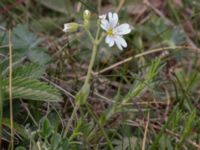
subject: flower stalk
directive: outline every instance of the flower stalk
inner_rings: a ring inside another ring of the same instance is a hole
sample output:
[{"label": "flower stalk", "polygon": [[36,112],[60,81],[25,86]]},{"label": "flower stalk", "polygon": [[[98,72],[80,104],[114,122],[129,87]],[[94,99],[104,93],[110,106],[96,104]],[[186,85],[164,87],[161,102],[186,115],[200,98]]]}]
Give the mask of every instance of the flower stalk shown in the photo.
[{"label": "flower stalk", "polygon": [[[97,32],[96,37],[93,42],[92,56],[91,57],[90,63],[88,68],[87,75],[85,80],[84,85],[89,83],[90,77],[91,77],[92,69],[94,65],[95,60],[97,51],[97,48],[100,42],[99,41],[99,37],[100,29],[99,20],[98,22],[97,25],[98,23],[98,28]],[[88,30],[89,37],[91,35],[90,31]]]},{"label": "flower stalk", "polygon": [[76,102],[76,103],[70,118],[64,132],[63,136],[66,137],[70,127],[72,123],[75,116],[75,115],[80,107],[80,105],[85,104],[89,94],[90,89],[90,85],[89,82],[91,77],[92,69],[94,65],[97,52],[97,48],[100,42],[99,43],[100,26],[99,19],[98,22],[98,27],[95,39],[87,27],[85,27],[85,29],[93,44],[92,53],[88,69],[85,81],[84,80],[84,84],[80,90],[77,94],[75,98]]}]

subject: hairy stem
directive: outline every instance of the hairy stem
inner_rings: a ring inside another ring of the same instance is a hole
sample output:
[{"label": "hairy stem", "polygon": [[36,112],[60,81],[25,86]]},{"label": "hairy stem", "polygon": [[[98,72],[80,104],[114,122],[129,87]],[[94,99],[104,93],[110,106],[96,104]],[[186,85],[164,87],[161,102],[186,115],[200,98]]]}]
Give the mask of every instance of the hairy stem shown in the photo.
[{"label": "hairy stem", "polygon": [[89,83],[89,82],[91,75],[92,69],[94,64],[97,51],[97,44],[94,40],[93,50],[92,51],[92,55],[88,69],[87,75],[85,80],[84,84]]},{"label": "hairy stem", "polygon": [[[93,45],[92,54],[90,62],[88,69],[86,78],[84,84],[84,85],[89,83],[89,82],[91,75],[92,69],[94,65],[95,60],[97,51],[97,47],[99,43],[99,39],[97,38],[99,38],[99,34],[100,30],[99,22],[97,22],[98,26],[96,37],[94,41],[93,40]],[[91,32],[89,31],[88,31],[89,33]]]},{"label": "hairy stem", "polygon": [[[90,62],[87,73],[86,78],[84,82],[83,88],[87,83],[88,85],[91,77],[92,69],[93,68],[96,56],[98,44],[99,44],[99,40],[100,26],[98,21],[98,28],[95,39],[93,37],[91,33],[87,28],[86,31],[88,34],[88,35],[93,43],[92,54],[90,61]],[[70,118],[65,129],[63,136],[66,137],[70,127],[77,112],[80,106],[79,103],[76,103]]]}]

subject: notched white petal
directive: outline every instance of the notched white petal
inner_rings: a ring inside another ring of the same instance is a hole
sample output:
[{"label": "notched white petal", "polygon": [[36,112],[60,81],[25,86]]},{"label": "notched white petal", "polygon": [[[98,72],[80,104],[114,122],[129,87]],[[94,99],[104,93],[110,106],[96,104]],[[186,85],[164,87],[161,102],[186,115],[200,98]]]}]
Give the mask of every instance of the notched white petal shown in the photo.
[{"label": "notched white petal", "polygon": [[119,45],[123,45],[121,46],[126,48],[127,47],[127,43],[123,37],[119,36],[118,38],[118,42],[121,44]]},{"label": "notched white petal", "polygon": [[126,42],[122,36],[117,36],[119,35],[115,36],[115,39],[114,39],[117,46],[120,50],[123,50],[123,46],[124,48],[127,47],[127,43]]},{"label": "notched white petal", "polygon": [[119,35],[123,35],[127,34],[131,32],[131,28],[130,25],[125,23],[126,24],[122,24],[118,26],[114,29],[115,34]]},{"label": "notched white petal", "polygon": [[107,31],[108,30],[110,25],[109,24],[108,20],[104,19],[102,19],[101,22],[101,28],[102,28]]},{"label": "notched white petal", "polygon": [[112,47],[114,44],[114,38],[111,36],[106,36],[105,42],[106,40],[106,43],[110,46],[108,47]]},{"label": "notched white petal", "polygon": [[108,15],[109,22],[110,21],[112,20],[112,12],[109,12]]},{"label": "notched white petal", "polygon": [[118,15],[115,13],[113,13],[109,12],[108,14],[109,24],[110,22],[110,27],[115,28],[117,26],[118,22]]},{"label": "notched white petal", "polygon": [[123,48],[119,42],[117,41],[115,41],[115,42],[117,46],[120,50],[123,50]]},{"label": "notched white petal", "polygon": [[118,23],[118,15],[115,13],[113,13],[113,27],[116,27]]}]

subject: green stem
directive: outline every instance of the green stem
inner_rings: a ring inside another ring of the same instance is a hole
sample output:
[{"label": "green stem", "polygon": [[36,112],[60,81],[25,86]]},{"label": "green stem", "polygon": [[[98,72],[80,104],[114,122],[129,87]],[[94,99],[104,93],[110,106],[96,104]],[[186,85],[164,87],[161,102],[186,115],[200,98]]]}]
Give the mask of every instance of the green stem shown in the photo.
[{"label": "green stem", "polygon": [[70,127],[72,123],[73,119],[74,118],[76,113],[79,108],[79,105],[76,104],[74,108],[70,118],[68,122],[64,132],[63,137],[66,137],[68,133]]},{"label": "green stem", "polygon": [[99,45],[104,38],[105,38],[106,34],[104,33],[102,33],[98,41],[98,43]]},{"label": "green stem", "polygon": [[[92,54],[90,61],[90,62],[87,73],[86,78],[84,82],[84,83],[83,87],[88,84],[89,84],[90,77],[91,77],[92,68],[93,68],[96,56],[98,44],[99,44],[99,38],[98,40],[99,36],[100,30],[99,20],[98,22],[98,27],[95,39],[93,37],[90,31],[87,28],[86,30],[93,43]],[[64,132],[63,136],[66,137],[69,129],[71,125],[76,113],[80,106],[79,107],[79,103],[76,103],[71,116],[67,125]],[[80,92],[79,90],[78,94]],[[81,89],[82,91],[82,88]]]},{"label": "green stem", "polygon": [[86,29],[86,31],[91,41],[94,42],[95,40],[90,31]]},{"label": "green stem", "polygon": [[106,139],[106,141],[107,141],[110,148],[112,150],[114,149],[112,143],[109,138],[102,125],[101,126],[101,122],[100,124],[97,118],[88,105],[87,103],[86,105],[87,109],[90,114],[99,127],[102,133]]},{"label": "green stem", "polygon": [[[89,82],[91,75],[92,70],[95,60],[97,51],[97,47],[99,43],[99,39],[97,38],[99,38],[100,28],[99,22],[97,22],[98,26],[97,32],[96,35],[95,40],[93,40],[92,57],[91,55],[91,58],[90,63],[88,68],[87,75],[85,80],[84,85],[89,83]],[[89,37],[91,34],[89,30],[88,30],[87,30]]]},{"label": "green stem", "polygon": [[[93,44],[92,56],[90,62],[86,78],[83,86],[86,84],[88,84],[91,76],[92,68],[94,64],[95,58],[97,51],[97,44],[96,39]],[[76,103],[71,116],[65,129],[64,133],[64,137],[66,137],[71,124],[72,124],[73,118],[74,118],[76,113],[79,108],[79,105]]]},{"label": "green stem", "polygon": [[90,62],[88,69],[87,75],[85,80],[84,85],[88,83],[89,83],[89,82],[91,75],[92,69],[94,64],[97,51],[97,43],[95,39],[93,46],[92,54]]}]

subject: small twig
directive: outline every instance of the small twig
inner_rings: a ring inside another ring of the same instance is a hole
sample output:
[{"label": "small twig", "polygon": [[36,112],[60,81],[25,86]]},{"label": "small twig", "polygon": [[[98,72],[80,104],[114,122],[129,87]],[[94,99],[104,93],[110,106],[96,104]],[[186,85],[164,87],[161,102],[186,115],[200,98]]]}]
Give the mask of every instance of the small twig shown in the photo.
[{"label": "small twig", "polygon": [[1,26],[0,25],[0,30],[7,31],[5,27]]},{"label": "small twig", "polygon": [[11,150],[15,149],[14,148],[14,132],[13,117],[13,109],[12,94],[12,47],[11,34],[11,30],[7,31],[9,32],[9,96],[10,112],[10,124],[11,138],[11,142],[10,140],[11,144]]},{"label": "small twig", "polygon": [[[57,84],[51,81],[45,77],[44,76],[40,78],[44,79],[43,80],[49,83],[54,86],[54,87],[58,89],[67,95],[73,98],[73,99],[76,97],[69,92]],[[74,108],[74,104],[70,99],[70,102]]]},{"label": "small twig", "polygon": [[[127,124],[133,126],[139,126],[145,128],[145,125],[148,123],[145,121],[139,120],[137,121],[127,120]],[[181,137],[179,134],[175,133],[168,129],[165,129],[165,132],[170,135],[175,136],[179,141]],[[186,140],[187,143],[192,145],[197,148],[200,149],[200,144],[198,144],[195,142],[191,140],[187,139]],[[157,130],[161,130],[163,128],[159,126],[151,123],[149,123],[149,127],[150,126]]]},{"label": "small twig", "polygon": [[6,48],[10,46],[8,45],[4,45],[0,46],[0,48]]},{"label": "small twig", "polygon": [[119,12],[125,2],[125,0],[120,0],[119,4],[116,10],[117,14]]},{"label": "small twig", "polygon": [[108,104],[112,104],[116,102],[115,101],[108,98],[102,95],[97,92],[94,92],[94,94],[102,99],[104,99],[102,100],[108,103]]},{"label": "small twig", "polygon": [[25,103],[21,100],[20,101],[21,103],[23,108],[27,111],[28,115],[28,117],[29,115],[35,125],[38,126],[37,122],[36,121],[30,111]]},{"label": "small twig", "polygon": [[58,89],[65,93],[65,94],[70,96],[70,97],[74,98],[76,97],[69,92],[60,86],[46,78],[47,77],[41,77],[41,78],[49,83],[54,86]]},{"label": "small twig", "polygon": [[169,93],[165,88],[166,93],[165,91],[166,95],[167,101],[167,104],[165,112],[165,121],[167,121],[167,116],[170,110],[169,105],[170,107],[170,97]]},{"label": "small twig", "polygon": [[142,145],[142,150],[145,150],[145,147],[147,136],[148,127],[149,125],[150,113],[148,111],[147,119],[147,123],[146,123],[144,135]]},{"label": "small twig", "polygon": [[3,98],[2,83],[2,69],[1,60],[1,56],[0,58],[0,150],[2,147],[2,131],[3,117]]},{"label": "small twig", "polygon": [[98,0],[98,12],[100,15],[101,9],[102,0]]},{"label": "small twig", "polygon": [[70,118],[69,119],[67,124],[64,130],[63,137],[66,137],[70,128],[70,126],[71,126],[75,116],[80,106],[79,105],[75,105],[72,113]]},{"label": "small twig", "polygon": [[79,1],[76,8],[76,12],[80,12],[82,5],[81,1],[80,3]]},{"label": "small twig", "polygon": [[147,0],[144,0],[143,2],[146,6],[150,8],[159,16],[164,19],[166,24],[169,25],[174,26],[174,23],[168,19],[168,18],[164,16],[162,12],[160,11],[155,7]]},{"label": "small twig", "polygon": [[103,73],[116,67],[128,62],[132,60],[134,57],[130,57],[128,58],[127,58],[110,66],[98,72],[95,72],[92,74],[96,76]]},{"label": "small twig", "polygon": [[112,65],[98,72],[94,72],[93,75],[96,76],[103,73],[108,71],[114,68],[130,61],[134,59],[135,58],[137,58],[147,55],[158,52],[168,50],[184,49],[187,49],[195,51],[200,52],[200,49],[199,48],[195,48],[186,46],[177,46],[175,47],[166,47],[154,49],[146,51],[142,53],[138,54],[134,56],[129,57]]}]

